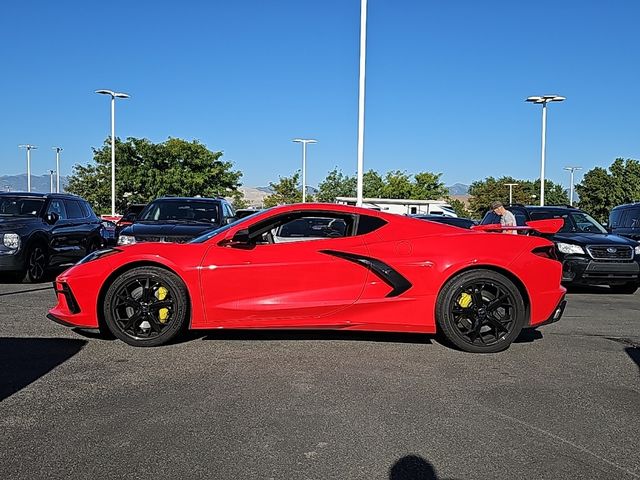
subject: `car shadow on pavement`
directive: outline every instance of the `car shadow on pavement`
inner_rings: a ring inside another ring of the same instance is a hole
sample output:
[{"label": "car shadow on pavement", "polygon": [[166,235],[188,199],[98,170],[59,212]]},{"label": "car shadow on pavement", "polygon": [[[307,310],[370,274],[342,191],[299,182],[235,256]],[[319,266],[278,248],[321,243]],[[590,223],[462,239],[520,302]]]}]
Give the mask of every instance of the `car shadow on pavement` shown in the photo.
[{"label": "car shadow on pavement", "polygon": [[443,478],[438,476],[432,464],[419,455],[407,455],[396,461],[389,471],[389,480],[446,480]]},{"label": "car shadow on pavement", "polygon": [[611,289],[607,286],[599,286],[593,285],[595,286],[586,285],[574,286],[568,285],[570,286],[566,286],[567,290],[567,293],[580,294],[602,294],[611,295],[612,293]]},{"label": "car shadow on pavement", "polygon": [[640,369],[640,348],[638,347],[627,347],[626,346],[625,351],[630,358],[635,362],[636,366]]},{"label": "car shadow on pavement", "polygon": [[298,340],[356,341],[369,342],[425,344],[432,344],[432,336],[426,334],[414,333],[380,332],[372,332],[312,329],[306,330],[230,330],[192,331],[182,337],[184,341],[194,340],[200,338],[204,340],[248,340],[265,341]]},{"label": "car shadow on pavement", "polygon": [[0,337],[0,401],[14,394],[46,374],[75,355],[86,345],[88,341],[62,338],[30,338]]}]

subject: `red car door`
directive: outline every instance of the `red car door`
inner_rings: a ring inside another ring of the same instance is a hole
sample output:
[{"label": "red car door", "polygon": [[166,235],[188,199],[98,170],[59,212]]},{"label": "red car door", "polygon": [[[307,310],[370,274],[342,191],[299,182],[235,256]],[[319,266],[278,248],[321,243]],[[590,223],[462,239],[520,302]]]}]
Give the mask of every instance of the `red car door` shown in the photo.
[{"label": "red car door", "polygon": [[282,243],[260,244],[248,248],[214,245],[207,251],[201,266],[201,285],[207,322],[213,325],[230,326],[234,323],[247,327],[305,327],[331,325],[333,314],[354,304],[362,293],[369,271],[362,266],[322,251],[343,252],[366,256],[366,248],[360,236],[352,236]]}]

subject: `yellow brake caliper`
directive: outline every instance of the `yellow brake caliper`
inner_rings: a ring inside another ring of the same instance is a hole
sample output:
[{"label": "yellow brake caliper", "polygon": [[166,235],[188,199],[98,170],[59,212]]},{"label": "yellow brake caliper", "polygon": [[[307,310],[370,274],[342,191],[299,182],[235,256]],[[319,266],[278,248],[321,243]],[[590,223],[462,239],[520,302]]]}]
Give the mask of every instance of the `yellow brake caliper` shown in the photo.
[{"label": "yellow brake caliper", "polygon": [[[162,308],[158,310],[158,317],[160,322],[164,324],[167,320],[169,315],[169,310],[166,308]],[[168,290],[164,287],[161,286],[155,293],[155,297],[160,301],[164,300],[168,294]]]},{"label": "yellow brake caliper", "polygon": [[465,292],[462,292],[459,297],[458,296],[457,303],[463,308],[468,308],[472,303],[472,299],[471,295]]}]

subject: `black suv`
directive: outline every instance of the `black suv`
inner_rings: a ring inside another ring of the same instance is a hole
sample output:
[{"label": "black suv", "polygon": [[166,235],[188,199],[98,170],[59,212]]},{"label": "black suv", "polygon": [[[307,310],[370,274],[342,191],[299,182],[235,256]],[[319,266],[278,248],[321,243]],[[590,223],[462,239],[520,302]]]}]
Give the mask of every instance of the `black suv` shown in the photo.
[{"label": "black suv", "polygon": [[[512,205],[507,207],[514,215],[518,225],[524,226],[526,221],[556,218],[563,218],[565,222],[561,230],[548,238],[555,243],[558,257],[563,263],[562,283],[574,285],[608,285],[617,293],[634,293],[640,285],[640,247],[637,241],[611,234],[587,213],[576,208],[565,206],[532,206]],[[480,224],[489,224],[500,223],[499,216],[489,210]]]},{"label": "black suv", "polygon": [[162,197],[155,200],[147,205],[130,226],[126,227],[118,234],[118,245],[126,245],[141,242],[163,242],[186,243],[209,230],[225,225],[236,220],[233,208],[225,199],[199,198]]},{"label": "black suv", "polygon": [[0,193],[0,271],[24,275],[27,281],[37,282],[43,280],[48,268],[74,264],[92,251],[100,248],[102,244],[101,229],[103,228],[100,220],[86,201],[78,196],[64,194],[14,193]]},{"label": "black suv", "polygon": [[620,205],[612,209],[609,218],[608,226],[611,233],[627,237],[640,242],[640,202],[630,204]]}]

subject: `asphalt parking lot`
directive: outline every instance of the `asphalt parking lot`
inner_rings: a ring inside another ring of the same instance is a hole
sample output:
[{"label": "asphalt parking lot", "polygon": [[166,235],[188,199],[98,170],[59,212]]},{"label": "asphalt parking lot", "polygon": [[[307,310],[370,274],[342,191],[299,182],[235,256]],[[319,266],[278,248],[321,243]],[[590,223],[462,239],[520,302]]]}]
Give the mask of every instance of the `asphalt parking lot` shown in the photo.
[{"label": "asphalt parking lot", "polygon": [[165,347],[138,350],[120,342],[83,335],[48,321],[44,315],[55,299],[50,285],[0,284],[0,479],[81,478],[360,479],[398,479],[640,478],[640,295],[611,295],[604,289],[571,293],[563,321],[523,335],[504,353],[489,355],[467,354],[445,347],[429,336],[316,332],[206,332]]}]

